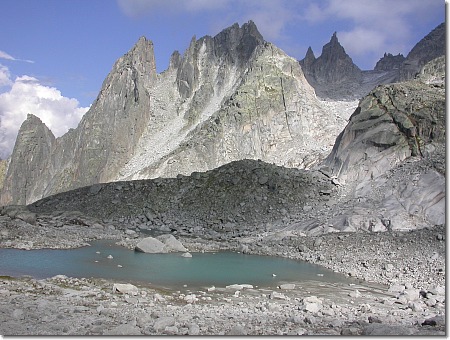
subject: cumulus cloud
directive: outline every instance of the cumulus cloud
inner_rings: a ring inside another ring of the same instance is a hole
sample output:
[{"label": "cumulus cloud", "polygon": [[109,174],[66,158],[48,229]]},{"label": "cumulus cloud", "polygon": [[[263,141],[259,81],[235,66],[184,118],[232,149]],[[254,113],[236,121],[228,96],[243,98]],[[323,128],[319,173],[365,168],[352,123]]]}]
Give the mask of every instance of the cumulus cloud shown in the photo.
[{"label": "cumulus cloud", "polygon": [[[76,127],[84,114],[89,109],[86,107],[79,107],[79,103],[76,99],[64,97],[57,88],[42,85],[37,78],[24,75],[16,78],[14,81],[8,78],[11,85],[8,91],[0,94],[0,157],[3,159],[9,156],[12,151],[17,135],[18,130],[25,119],[28,113],[38,116],[52,131],[56,137],[63,135],[70,128]],[[9,75],[7,68],[3,67],[3,74],[0,66],[0,80],[2,74]]]},{"label": "cumulus cloud", "polygon": [[0,88],[6,86],[11,86],[12,84],[12,82],[10,78],[10,73],[9,69],[5,66],[1,64],[0,65]]}]

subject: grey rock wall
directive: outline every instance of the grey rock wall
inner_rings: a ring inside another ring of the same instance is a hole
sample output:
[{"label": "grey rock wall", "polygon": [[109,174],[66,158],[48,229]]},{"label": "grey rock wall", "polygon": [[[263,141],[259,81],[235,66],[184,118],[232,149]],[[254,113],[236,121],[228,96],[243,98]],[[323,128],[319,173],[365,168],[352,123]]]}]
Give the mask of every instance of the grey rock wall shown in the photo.
[{"label": "grey rock wall", "polygon": [[338,137],[331,153],[326,159],[325,164],[330,167],[333,174],[345,180],[352,181],[360,181],[370,178],[377,177],[411,156],[423,156],[426,149],[426,145],[430,143],[445,143],[445,88],[440,88],[417,81],[408,82],[379,86],[361,101],[351,118],[349,123]]},{"label": "grey rock wall", "polygon": [[39,118],[33,115],[28,114],[27,118],[21,126],[19,130],[18,135],[10,161],[6,175],[0,204],[5,204],[12,201],[25,202],[31,202],[42,196],[45,189],[39,182],[44,179],[47,183],[52,176],[53,170],[47,161],[50,157],[55,144],[55,138],[53,134]]}]

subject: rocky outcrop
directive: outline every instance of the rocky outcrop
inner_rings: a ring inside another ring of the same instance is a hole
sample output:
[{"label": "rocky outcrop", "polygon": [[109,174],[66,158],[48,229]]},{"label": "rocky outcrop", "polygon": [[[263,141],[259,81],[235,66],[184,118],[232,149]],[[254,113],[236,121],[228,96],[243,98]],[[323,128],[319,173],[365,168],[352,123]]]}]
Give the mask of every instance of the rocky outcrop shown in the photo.
[{"label": "rocky outcrop", "polygon": [[445,90],[416,81],[379,86],[362,100],[352,116],[348,125],[338,137],[332,152],[324,163],[330,167],[333,174],[342,179],[353,181],[361,181],[365,179],[377,177],[409,157],[414,156],[423,156],[427,144],[434,143],[444,143],[445,137]]},{"label": "rocky outcrop", "polygon": [[445,51],[446,41],[445,34],[446,36],[445,22],[439,25],[431,32],[416,44],[408,54],[400,69],[398,81],[401,81],[413,79],[425,64],[434,59],[441,56],[445,56]]},{"label": "rocky outcrop", "polygon": [[0,158],[0,190],[3,188],[4,180],[6,176],[7,168],[8,170],[9,161],[8,159],[2,160]]},{"label": "rocky outcrop", "polygon": [[52,133],[38,117],[28,114],[27,118],[21,126],[19,130],[18,135],[5,178],[0,204],[4,204],[11,201],[23,203],[33,201],[38,197],[42,197],[45,189],[40,182],[43,180],[47,182],[51,180],[52,167],[48,162],[56,143],[54,135]]},{"label": "rocky outcrop", "polygon": [[307,79],[320,84],[331,83],[341,83],[348,80],[357,81],[361,80],[361,70],[355,65],[338,40],[336,31],[329,42],[323,46],[322,53],[318,58],[314,60],[314,56],[310,47],[308,50],[305,58],[300,63]]},{"label": "rocky outcrop", "polygon": [[139,241],[135,247],[136,251],[147,253],[157,253],[180,252],[186,252],[187,250],[180,241],[176,239],[173,235],[169,234],[165,234],[159,236],[155,238],[151,237],[147,237]]},{"label": "rocky outcrop", "polygon": [[370,231],[405,230],[412,228],[421,228],[431,225],[439,225],[445,223],[445,165],[441,162],[445,157],[445,89],[443,82],[437,83],[435,76],[433,82],[429,82],[428,73],[436,74],[436,70],[442,70],[442,59],[429,62],[417,80],[387,85],[379,86],[361,101],[347,126],[337,139],[332,152],[324,163],[325,170],[347,184],[350,193],[358,202],[353,208],[332,218],[329,222],[337,229],[347,231],[365,230]]},{"label": "rocky outcrop", "polygon": [[374,69],[361,71],[352,61],[338,41],[336,33],[323,48],[322,55],[316,58],[310,47],[307,52],[304,59],[300,63],[308,81],[314,88],[319,97],[330,100],[358,100],[366,95],[375,87],[382,84],[386,84],[413,79],[427,62],[445,54],[445,24],[442,23],[415,45],[406,58],[400,54],[395,56],[386,52],[383,57],[378,61]]},{"label": "rocky outcrop", "polygon": [[401,54],[399,54],[395,56],[390,53],[385,53],[383,57],[377,62],[375,66],[374,71],[386,71],[399,70],[406,58]]}]

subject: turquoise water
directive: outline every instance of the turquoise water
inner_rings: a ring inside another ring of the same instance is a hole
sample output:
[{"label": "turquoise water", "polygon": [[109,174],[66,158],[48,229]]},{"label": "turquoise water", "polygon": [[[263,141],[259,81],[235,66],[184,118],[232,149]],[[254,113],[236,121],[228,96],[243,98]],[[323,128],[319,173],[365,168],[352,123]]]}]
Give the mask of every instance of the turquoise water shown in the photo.
[{"label": "turquoise water", "polygon": [[[0,249],[0,275],[7,275],[16,277],[27,275],[40,279],[60,274],[74,277],[114,279],[129,282],[139,282],[172,288],[180,288],[186,285],[190,287],[205,287],[212,286],[221,287],[232,284],[250,284],[261,287],[272,287],[280,282],[297,282],[312,280],[332,283],[341,282],[351,282],[347,278],[321,267],[306,262],[267,256],[247,255],[231,252],[207,253],[192,253],[193,258],[183,258],[180,253],[162,254],[148,254],[137,252],[115,245],[113,240],[93,241],[90,247],[65,250],[54,250],[46,249],[34,250]],[[109,260],[108,255],[114,257]]]}]

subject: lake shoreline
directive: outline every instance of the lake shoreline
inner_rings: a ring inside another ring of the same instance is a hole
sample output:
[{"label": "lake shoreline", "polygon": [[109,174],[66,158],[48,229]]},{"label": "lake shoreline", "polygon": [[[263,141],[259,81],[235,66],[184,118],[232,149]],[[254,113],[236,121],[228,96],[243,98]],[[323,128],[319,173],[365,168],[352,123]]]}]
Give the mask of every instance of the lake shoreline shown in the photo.
[{"label": "lake shoreline", "polygon": [[[138,296],[112,293],[113,281],[68,278],[62,281],[57,279],[36,280],[1,278],[0,295],[4,298],[0,304],[2,323],[0,333],[6,335],[44,335],[125,334],[229,334],[324,334],[328,335],[395,334],[445,335],[445,226],[405,232],[365,233],[333,233],[316,236],[303,236],[291,231],[272,230],[251,233],[241,237],[202,238],[198,235],[185,235],[173,233],[189,251],[211,251],[230,250],[253,254],[279,256],[307,261],[357,279],[386,285],[385,298],[355,289],[343,292],[339,298],[310,296],[306,291],[298,288],[291,291],[285,291],[274,287],[271,292],[238,290],[217,292],[191,293],[196,296],[186,299],[189,294],[156,290],[150,287],[139,287]],[[21,220],[0,216],[2,231],[1,247],[25,249],[52,248],[72,248],[86,245],[94,239],[116,239],[118,244],[132,249],[137,241],[149,235],[128,228],[119,222],[110,223],[66,213],[54,216],[38,216],[34,225]],[[50,306],[47,313],[37,313],[44,304]],[[77,317],[79,327],[75,326],[73,317]],[[434,317],[439,321],[426,321]],[[161,234],[168,231],[155,230]]]}]

